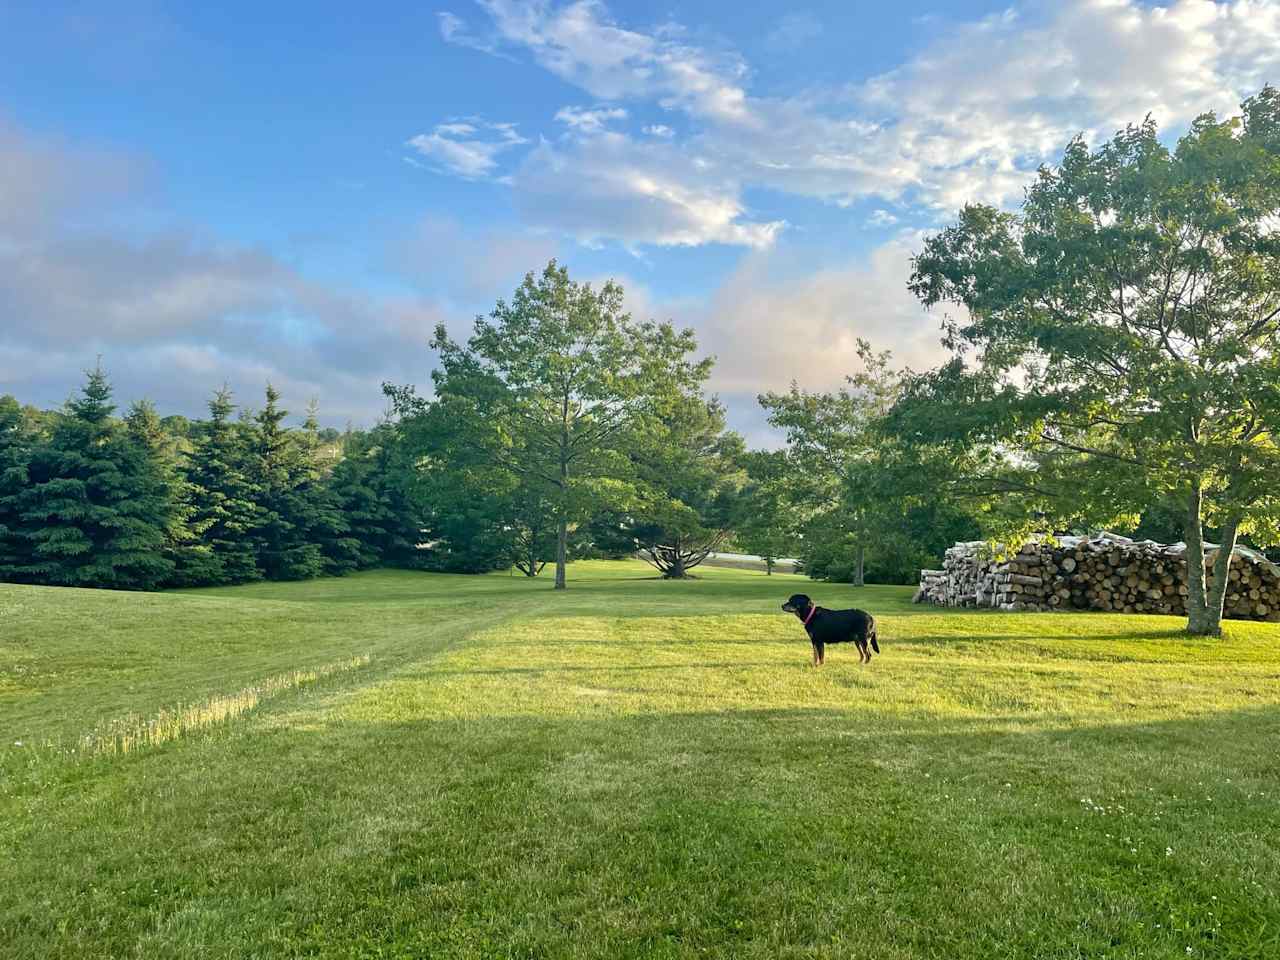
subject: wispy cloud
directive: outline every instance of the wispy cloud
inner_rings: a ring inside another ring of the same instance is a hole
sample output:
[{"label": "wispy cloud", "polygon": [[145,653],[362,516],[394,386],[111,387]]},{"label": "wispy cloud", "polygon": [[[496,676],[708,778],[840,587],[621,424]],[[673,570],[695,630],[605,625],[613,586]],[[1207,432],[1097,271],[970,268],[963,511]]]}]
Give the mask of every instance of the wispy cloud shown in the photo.
[{"label": "wispy cloud", "polygon": [[417,135],[409,139],[406,145],[412,147],[417,154],[438,170],[471,180],[490,178],[497,169],[499,154],[529,142],[517,133],[514,124],[483,121],[477,118],[464,118],[438,124],[431,133]]},{"label": "wispy cloud", "polygon": [[770,246],[785,225],[782,221],[754,222],[741,201],[738,185],[713,164],[689,155],[665,142],[637,141],[625,134],[605,132],[556,142],[544,141],[529,154],[512,178],[517,206],[530,222],[561,232],[591,246],[612,238],[626,245],[692,246],[717,243],[760,248]]},{"label": "wispy cloud", "polygon": [[[120,401],[148,395],[169,410],[198,415],[209,392],[227,380],[245,403],[254,404],[269,379],[297,406],[318,394],[328,422],[372,421],[382,409],[379,380],[414,378],[426,360],[429,332],[442,313],[433,302],[414,296],[380,297],[314,280],[271,253],[221,239],[196,226],[177,224],[156,232],[139,229],[141,207],[128,187],[146,177],[149,163],[65,142],[52,142],[10,125],[0,132],[0,304],[0,389],[34,403],[55,405],[73,391],[98,354],[121,388]],[[129,227],[94,214],[108,198]]]},{"label": "wispy cloud", "polygon": [[[1135,0],[1076,0],[1019,8],[958,25],[897,68],[851,86],[784,98],[751,95],[749,67],[739,55],[690,43],[684,31],[664,27],[645,30],[620,25],[602,3],[586,0],[567,3],[481,0],[495,42],[505,50],[524,51],[547,70],[604,101],[641,103],[684,114],[696,123],[696,133],[680,145],[688,159],[709,158],[729,181],[844,205],[874,197],[943,212],[972,199],[1012,202],[1040,162],[1053,159],[1068,139],[1081,131],[1097,138],[1151,111],[1163,124],[1177,127],[1207,108],[1228,110],[1280,71],[1280,4],[1254,0],[1176,0],[1166,6],[1148,6]],[[775,40],[801,43],[820,28],[811,17],[795,12],[778,21]],[[645,127],[648,136],[664,136],[671,128],[662,124]]]},{"label": "wispy cloud", "polygon": [[555,115],[555,119],[580,132],[589,133],[602,131],[611,121],[627,119],[628,114],[625,109],[618,107],[602,107],[591,109],[567,106],[560,109]]}]

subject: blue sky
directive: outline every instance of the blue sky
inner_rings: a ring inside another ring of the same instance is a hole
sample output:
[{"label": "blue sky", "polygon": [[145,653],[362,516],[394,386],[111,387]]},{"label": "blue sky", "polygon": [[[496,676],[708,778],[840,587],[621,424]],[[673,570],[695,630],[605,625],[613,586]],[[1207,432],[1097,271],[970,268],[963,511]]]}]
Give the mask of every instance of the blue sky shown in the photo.
[{"label": "blue sky", "polygon": [[430,329],[441,320],[457,332],[552,255],[584,279],[619,278],[636,313],[692,326],[719,361],[714,383],[740,429],[765,440],[753,394],[790,383],[829,388],[851,369],[855,337],[865,336],[917,368],[939,359],[938,317],[924,315],[904,289],[911,251],[968,199],[1014,206],[1031,172],[1079,132],[1095,140],[1151,111],[1171,135],[1206,108],[1226,112],[1267,81],[1280,81],[1280,4],[1259,0],[981,2],[817,3],[806,5],[466,2],[419,4],[0,4],[0,389],[41,405],[60,402],[100,354],[124,400],[148,394],[165,409],[197,414],[210,390],[227,380],[250,405],[270,378],[297,411],[316,395],[329,422],[371,422],[382,409],[381,380],[428,382]]}]

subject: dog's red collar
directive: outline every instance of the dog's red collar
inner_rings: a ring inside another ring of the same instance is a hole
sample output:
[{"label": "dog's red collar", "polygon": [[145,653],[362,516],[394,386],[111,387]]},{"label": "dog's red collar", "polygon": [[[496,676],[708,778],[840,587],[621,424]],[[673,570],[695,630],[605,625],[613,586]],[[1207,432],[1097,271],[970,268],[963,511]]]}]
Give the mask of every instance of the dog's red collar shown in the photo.
[{"label": "dog's red collar", "polygon": [[815,604],[811,604],[810,610],[802,625],[807,628],[807,627],[814,616],[818,608]]}]

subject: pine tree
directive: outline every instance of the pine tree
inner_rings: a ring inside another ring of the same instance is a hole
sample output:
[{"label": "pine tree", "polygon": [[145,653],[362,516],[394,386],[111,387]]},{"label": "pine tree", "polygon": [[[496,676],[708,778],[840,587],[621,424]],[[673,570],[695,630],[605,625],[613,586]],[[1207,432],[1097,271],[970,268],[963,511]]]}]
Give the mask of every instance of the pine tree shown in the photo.
[{"label": "pine tree", "polygon": [[266,405],[255,417],[249,476],[254,484],[256,501],[260,511],[260,522],[253,536],[259,567],[265,577],[272,580],[294,580],[317,576],[324,572],[324,558],[318,545],[307,540],[308,510],[306,491],[306,450],[282,423],[288,412],[278,407],[279,393],[269,383],[266,389]]},{"label": "pine tree", "polygon": [[173,562],[173,569],[168,585],[193,586],[219,583],[219,565],[210,548],[201,542],[191,520],[195,509],[192,492],[183,472],[184,458],[180,448],[180,439],[171,432],[172,418],[161,420],[150,400],[141,400],[132,405],[125,421],[129,436],[147,451],[157,467],[159,483],[172,507],[172,516],[165,534],[165,555]]},{"label": "pine tree", "polygon": [[209,583],[240,583],[260,579],[252,537],[258,525],[259,514],[253,485],[245,471],[250,453],[245,427],[230,420],[234,408],[232,392],[224,385],[208,402],[210,417],[199,432],[186,470],[187,490],[191,510],[188,522],[201,545],[208,548],[210,559],[203,571],[192,571],[193,578]]},{"label": "pine tree", "polygon": [[377,566],[411,567],[421,564],[422,558],[418,545],[423,522],[409,492],[410,474],[393,424],[382,424],[371,431],[347,434],[343,446],[343,458],[335,467],[329,482],[356,547],[357,569],[365,569]]},{"label": "pine tree", "polygon": [[29,544],[19,512],[17,498],[28,482],[29,440],[26,434],[21,407],[12,396],[0,396],[0,580],[15,580],[19,577],[17,569],[29,563]]},{"label": "pine tree", "polygon": [[338,493],[331,482],[332,470],[321,464],[318,419],[318,401],[313,398],[308,405],[302,433],[303,455],[297,493],[302,539],[320,549],[325,574],[341,576],[363,567],[362,544],[353,536]]},{"label": "pine tree", "polygon": [[163,470],[148,449],[112,418],[111,387],[100,367],[90,372],[80,398],[68,402],[47,443],[37,445],[32,451],[28,484],[17,497],[20,518],[30,529],[32,549],[28,562],[18,568],[19,574],[41,583],[120,588],[154,589],[172,575],[173,563],[164,553],[166,534],[173,524],[175,505],[164,482]]}]

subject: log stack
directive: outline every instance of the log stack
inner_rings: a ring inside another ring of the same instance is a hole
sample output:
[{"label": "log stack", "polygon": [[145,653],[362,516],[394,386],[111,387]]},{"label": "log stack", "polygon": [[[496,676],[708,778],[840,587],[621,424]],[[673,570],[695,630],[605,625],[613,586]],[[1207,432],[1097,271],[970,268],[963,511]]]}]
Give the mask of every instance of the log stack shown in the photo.
[{"label": "log stack", "polygon": [[[984,541],[958,543],[945,552],[942,570],[922,570],[916,601],[956,607],[983,607],[1014,611],[1045,611],[1057,609],[1082,609],[1186,616],[1187,568],[1185,543],[1167,545],[1104,533],[1090,537],[1034,538],[1015,553],[992,548]],[[1280,622],[1280,567],[1249,548],[1238,546],[1233,553],[1223,614],[1228,618]],[[1219,550],[1215,545],[1206,545],[1204,559],[1208,584]]]}]

